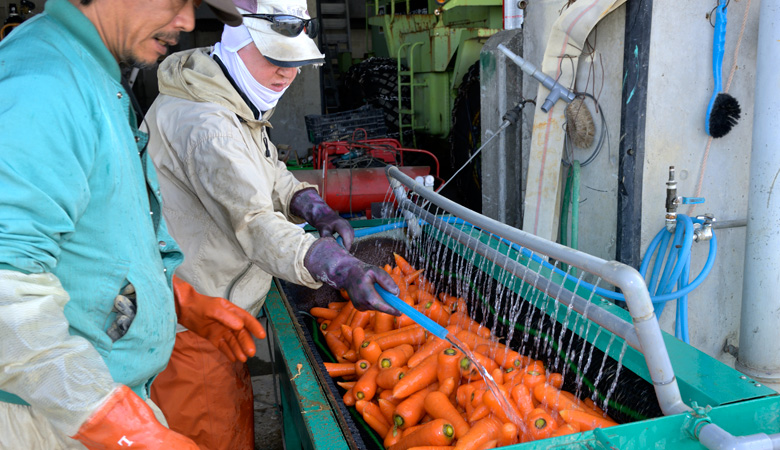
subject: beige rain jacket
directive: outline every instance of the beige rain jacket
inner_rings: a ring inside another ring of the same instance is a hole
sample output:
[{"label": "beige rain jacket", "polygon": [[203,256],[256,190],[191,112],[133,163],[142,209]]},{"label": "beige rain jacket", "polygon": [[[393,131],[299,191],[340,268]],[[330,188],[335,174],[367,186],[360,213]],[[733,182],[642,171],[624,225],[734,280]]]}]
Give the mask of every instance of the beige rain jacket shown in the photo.
[{"label": "beige rain jacket", "polygon": [[224,297],[255,315],[259,312],[274,276],[313,288],[321,286],[304,266],[304,256],[316,239],[297,225],[303,220],[290,214],[288,207],[294,193],[312,185],[299,182],[278,158],[277,150],[268,138],[269,118],[274,110],[266,112],[260,120],[255,120],[252,111],[210,55],[211,48],[200,48],[172,54],[165,59],[158,70],[159,94],[148,112],[145,120],[150,137],[148,150],[157,168],[163,198],[164,214],[170,232],[184,252],[185,260],[176,273],[204,295]]}]

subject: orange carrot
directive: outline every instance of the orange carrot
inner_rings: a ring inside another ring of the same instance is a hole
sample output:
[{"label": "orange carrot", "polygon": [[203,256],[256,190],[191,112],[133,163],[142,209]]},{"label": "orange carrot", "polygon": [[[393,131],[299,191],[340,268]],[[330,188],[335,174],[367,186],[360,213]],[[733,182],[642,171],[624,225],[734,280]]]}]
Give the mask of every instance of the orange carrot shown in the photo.
[{"label": "orange carrot", "polygon": [[418,290],[416,294],[416,299],[418,304],[425,304],[427,303],[436,301],[436,299],[434,295],[433,294],[423,290]]},{"label": "orange carrot", "polygon": [[401,270],[403,274],[408,275],[416,271],[407,260],[400,255],[394,252],[393,254],[395,261],[397,267]]},{"label": "orange carrot", "polygon": [[402,344],[419,345],[424,343],[427,337],[425,329],[418,325],[413,325],[402,329],[395,333],[378,338],[374,337],[373,339],[379,346],[383,350],[385,350]]},{"label": "orange carrot", "polygon": [[354,305],[349,301],[340,311],[337,317],[331,320],[330,324],[327,328],[328,334],[335,333],[341,334],[341,325],[347,323],[348,323],[348,319],[354,310]]},{"label": "orange carrot", "polygon": [[474,333],[483,338],[490,338],[490,330],[476,322],[464,312],[456,312],[451,315],[450,318],[449,324],[453,325],[457,325],[464,330]]},{"label": "orange carrot", "polygon": [[329,375],[333,378],[347,376],[355,374],[355,363],[336,363],[324,362],[324,365]]},{"label": "orange carrot", "polygon": [[352,349],[359,352],[361,345],[365,339],[365,329],[361,327],[357,327],[352,330]]},{"label": "orange carrot", "polygon": [[526,385],[522,384],[516,384],[511,391],[511,397],[514,401],[520,412],[522,417],[526,417],[534,408],[534,406],[530,391]]},{"label": "orange carrot", "polygon": [[606,428],[612,426],[618,425],[617,423],[607,418],[597,416],[588,412],[575,410],[561,410],[559,413],[566,422],[573,424],[578,425],[582,431],[591,430],[595,428]]},{"label": "orange carrot", "polygon": [[589,407],[597,413],[597,415],[604,416],[605,412],[597,405],[595,403],[591,398],[585,398],[584,401],[585,405]]},{"label": "orange carrot", "polygon": [[424,307],[422,312],[438,324],[442,326],[447,326],[450,318],[450,314],[445,308],[442,303],[434,299],[431,299],[423,304]]},{"label": "orange carrot", "polygon": [[[464,343],[469,346],[470,349],[475,349],[479,345],[494,345],[496,343],[487,338],[485,338],[471,331],[468,331],[467,326],[462,326],[462,321],[458,321],[457,325],[463,328],[455,336]],[[450,319],[450,325],[452,322]]]},{"label": "orange carrot", "polygon": [[427,342],[411,356],[407,362],[407,365],[411,368],[416,366],[430,355],[437,354],[441,351],[451,346],[451,345],[448,341],[435,337],[435,338]]},{"label": "orange carrot", "polygon": [[521,355],[517,352],[507,348],[501,344],[495,343],[490,345],[481,344],[476,346],[473,350],[488,356],[493,359],[502,367],[506,369],[513,368],[519,368],[530,363],[531,359],[525,356]]},{"label": "orange carrot", "polygon": [[375,317],[375,322],[374,329],[376,333],[381,333],[392,330],[394,322],[395,316],[386,313],[380,312],[376,312]]},{"label": "orange carrot", "polygon": [[505,384],[504,383],[504,370],[500,368],[495,368],[490,373],[496,384],[501,385]]},{"label": "orange carrot", "polygon": [[543,405],[546,405],[553,409],[558,411],[563,410],[584,410],[579,404],[568,397],[562,391],[555,387],[547,384],[542,383],[533,387],[532,392],[535,399]]},{"label": "orange carrot", "polygon": [[347,362],[343,355],[350,349],[339,338],[335,332],[330,332],[325,335],[326,344],[331,351],[338,362]]},{"label": "orange carrot", "polygon": [[401,439],[402,435],[402,431],[395,426],[393,426],[385,437],[383,444],[386,449],[393,445]]},{"label": "orange carrot", "polygon": [[365,328],[368,324],[371,316],[370,311],[361,311],[355,310],[355,312],[351,319],[349,323],[350,328],[362,327]]},{"label": "orange carrot", "polygon": [[368,425],[373,429],[381,436],[386,435],[389,431],[391,427],[386,421],[379,411],[378,417],[374,412],[370,412],[366,409],[362,415],[363,418]]},{"label": "orange carrot", "polygon": [[341,297],[345,299],[346,300],[350,300],[348,293],[349,292],[345,289],[339,289]]},{"label": "orange carrot", "polygon": [[343,402],[346,406],[354,406],[356,402],[352,389],[348,389],[342,398]]},{"label": "orange carrot", "polygon": [[407,285],[414,283],[421,274],[423,273],[424,269],[420,269],[408,274],[404,274],[404,280]]},{"label": "orange carrot", "polygon": [[405,398],[426,387],[437,380],[437,373],[436,369],[437,363],[437,359],[436,355],[431,355],[417,366],[409,370],[399,381],[393,388],[393,396],[397,398]]},{"label": "orange carrot", "polygon": [[434,445],[449,445],[452,441],[454,437],[454,431],[453,426],[443,419],[436,419],[427,423],[404,437],[387,450],[407,450],[412,447]]},{"label": "orange carrot", "polygon": [[[461,376],[464,378],[471,380],[477,380],[481,378],[481,375],[478,370],[476,365],[466,357],[465,357],[460,360]],[[473,355],[475,362],[483,366],[489,373],[498,367],[495,361],[479,353],[474,352]]]},{"label": "orange carrot", "polygon": [[531,390],[536,386],[545,382],[546,378],[546,373],[544,369],[539,367],[544,367],[537,364],[532,364],[525,368],[522,377],[522,383],[524,384]]},{"label": "orange carrot", "polygon": [[580,432],[580,427],[577,425],[569,423],[565,423],[558,427],[552,435],[553,436],[560,436],[578,433]]},{"label": "orange carrot", "polygon": [[379,356],[382,350],[380,346],[374,341],[370,340],[371,341],[364,341],[361,345],[359,349],[359,353],[360,357],[369,361],[372,365],[376,365]]},{"label": "orange carrot", "polygon": [[332,320],[336,318],[339,314],[339,310],[327,308],[318,307],[314,307],[308,312],[315,317],[320,318]]},{"label": "orange carrot", "polygon": [[405,374],[408,369],[405,367],[393,367],[388,369],[382,369],[377,376],[376,381],[377,386],[383,389],[387,389],[391,390]]},{"label": "orange carrot", "polygon": [[344,389],[347,390],[351,389],[355,385],[356,381],[339,381],[335,383],[337,384]]},{"label": "orange carrot", "polygon": [[465,409],[467,405],[470,405],[472,396],[474,391],[474,386],[471,384],[463,384],[456,389],[456,402],[461,408]]},{"label": "orange carrot", "polygon": [[351,327],[345,324],[341,324],[341,338],[344,343],[348,346],[352,344],[353,337],[352,336],[353,331]]},{"label": "orange carrot", "polygon": [[377,365],[372,365],[357,381],[356,385],[354,386],[353,391],[356,400],[371,400],[376,393],[377,386],[376,383],[376,378],[380,370]]},{"label": "orange carrot", "polygon": [[552,373],[548,375],[547,384],[551,385],[559,389],[561,389],[563,385],[563,378],[562,374],[558,373]]},{"label": "orange carrot", "polygon": [[354,368],[354,374],[360,377],[371,367],[371,365],[367,360],[363,359],[357,361],[353,364]]},{"label": "orange carrot", "polygon": [[377,404],[383,416],[387,421],[388,423],[393,424],[393,416],[395,409],[396,405],[391,402],[387,400],[382,398],[377,398]]},{"label": "orange carrot", "polygon": [[518,442],[518,427],[514,424],[510,422],[505,422],[501,428],[497,446],[500,447],[506,446],[514,444]]},{"label": "orange carrot", "polygon": [[393,367],[401,367],[406,364],[408,359],[414,354],[414,348],[409,344],[401,344],[401,345],[385,350],[379,355],[378,363],[382,369],[387,369]]},{"label": "orange carrot", "polygon": [[393,419],[396,426],[402,429],[417,425],[426,413],[424,407],[424,402],[425,398],[429,392],[438,388],[438,383],[433,383],[426,388],[419,390],[402,401],[396,407]]},{"label": "orange carrot", "polygon": [[350,348],[344,353],[343,357],[346,361],[353,362],[357,361],[359,359],[359,355],[354,349]]},{"label": "orange carrot", "polygon": [[422,290],[431,294],[435,294],[435,288],[433,284],[429,281],[422,275],[420,275],[415,282],[419,290]]},{"label": "orange carrot", "polygon": [[414,446],[416,447],[411,447],[406,450],[452,450],[455,448],[452,446]]},{"label": "orange carrot", "polygon": [[437,353],[437,378],[440,382],[445,379],[450,378],[454,378],[456,381],[460,379],[461,375],[460,368],[460,361],[463,357],[462,353],[454,348],[450,347],[442,350]]},{"label": "orange carrot", "polygon": [[512,402],[507,401],[509,411],[506,411],[501,405],[501,404],[494,394],[490,391],[486,391],[483,397],[483,401],[491,410],[495,416],[504,422],[513,422],[512,418],[516,418],[516,420],[521,420],[524,416]]},{"label": "orange carrot", "polygon": [[535,440],[542,439],[549,437],[554,433],[557,428],[557,426],[554,420],[549,413],[540,409],[536,409],[527,416],[526,423],[527,430],[530,437]]},{"label": "orange carrot", "polygon": [[328,333],[328,328],[331,322],[331,320],[325,320],[320,323],[319,324],[319,328],[323,335]]},{"label": "orange carrot", "polygon": [[491,415],[492,410],[489,406],[483,403],[479,403],[476,405],[471,404],[472,408],[471,411],[467,415],[468,420],[470,423],[474,423],[482,419]]},{"label": "orange carrot", "polygon": [[476,422],[465,435],[457,440],[455,447],[456,450],[478,450],[484,448],[487,443],[491,441],[495,441],[499,438],[502,425],[500,421],[492,417],[486,417]]},{"label": "orange carrot", "polygon": [[441,392],[448,396],[451,396],[457,386],[455,378],[451,377],[443,380],[439,382],[439,392]]},{"label": "orange carrot", "polygon": [[451,423],[454,429],[455,437],[460,438],[469,431],[470,427],[457,410],[455,406],[450,401],[448,396],[438,391],[433,391],[428,393],[424,401],[424,407],[427,413],[436,419],[444,419]]},{"label": "orange carrot", "polygon": [[340,310],[349,302],[345,301],[336,301],[328,303],[327,307],[330,309],[335,309]]}]

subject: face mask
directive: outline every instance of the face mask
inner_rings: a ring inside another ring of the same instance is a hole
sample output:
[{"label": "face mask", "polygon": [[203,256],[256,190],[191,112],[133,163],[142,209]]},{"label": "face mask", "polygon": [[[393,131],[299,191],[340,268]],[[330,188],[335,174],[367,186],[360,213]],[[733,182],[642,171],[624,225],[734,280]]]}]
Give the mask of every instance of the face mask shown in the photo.
[{"label": "face mask", "polygon": [[235,27],[224,27],[221,41],[216,44],[212,54],[217,55],[225,66],[228,72],[238,86],[254,105],[261,111],[267,111],[273,108],[284,93],[287,88],[280,92],[269,89],[258,82],[251,74],[237,52],[242,48],[253,42],[245,26]]}]

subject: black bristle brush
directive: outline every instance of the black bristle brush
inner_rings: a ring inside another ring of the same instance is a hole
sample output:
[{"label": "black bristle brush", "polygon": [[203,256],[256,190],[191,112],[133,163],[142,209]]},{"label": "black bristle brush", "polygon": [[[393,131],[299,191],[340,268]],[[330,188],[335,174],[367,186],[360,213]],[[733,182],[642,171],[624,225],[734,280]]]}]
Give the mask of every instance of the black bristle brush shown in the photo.
[{"label": "black bristle brush", "polygon": [[719,4],[715,10],[715,16],[713,51],[713,66],[714,90],[708,106],[706,120],[706,133],[715,138],[719,138],[724,136],[736,125],[741,113],[741,109],[737,100],[729,94],[722,91],[722,66],[724,53],[727,18],[727,10],[726,5],[729,0],[719,0]]}]

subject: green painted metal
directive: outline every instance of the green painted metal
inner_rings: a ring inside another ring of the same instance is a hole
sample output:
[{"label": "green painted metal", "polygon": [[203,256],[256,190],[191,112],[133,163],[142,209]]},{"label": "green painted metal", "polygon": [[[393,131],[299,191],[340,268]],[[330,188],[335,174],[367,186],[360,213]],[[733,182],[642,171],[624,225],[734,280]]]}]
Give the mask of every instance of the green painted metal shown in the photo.
[{"label": "green painted metal", "polygon": [[[424,129],[426,133],[444,138],[450,134],[452,109],[459,84],[469,67],[479,59],[479,50],[488,38],[503,28],[503,3],[499,0],[451,0],[440,4],[433,0],[428,0],[428,14],[400,14],[397,4],[405,3],[405,11],[409,11],[409,2],[377,1],[374,5],[374,16],[367,19],[372,28],[373,55],[399,58],[415,75],[410,82],[415,86],[425,86],[429,89],[413,89],[411,113],[405,110],[399,112],[399,122],[403,124],[403,115],[412,116],[412,129]],[[403,86],[399,83],[399,104]],[[399,67],[399,80],[403,76]],[[435,76],[439,72],[448,76]]]},{"label": "green painted metal", "polygon": [[313,363],[313,359],[307,352],[311,351],[302,340],[303,334],[288,303],[284,300],[275,282],[266,298],[264,307],[267,313],[273,339],[274,361],[276,365],[282,399],[284,439],[287,449],[331,449],[338,450],[350,448],[320,382],[321,374]]}]

